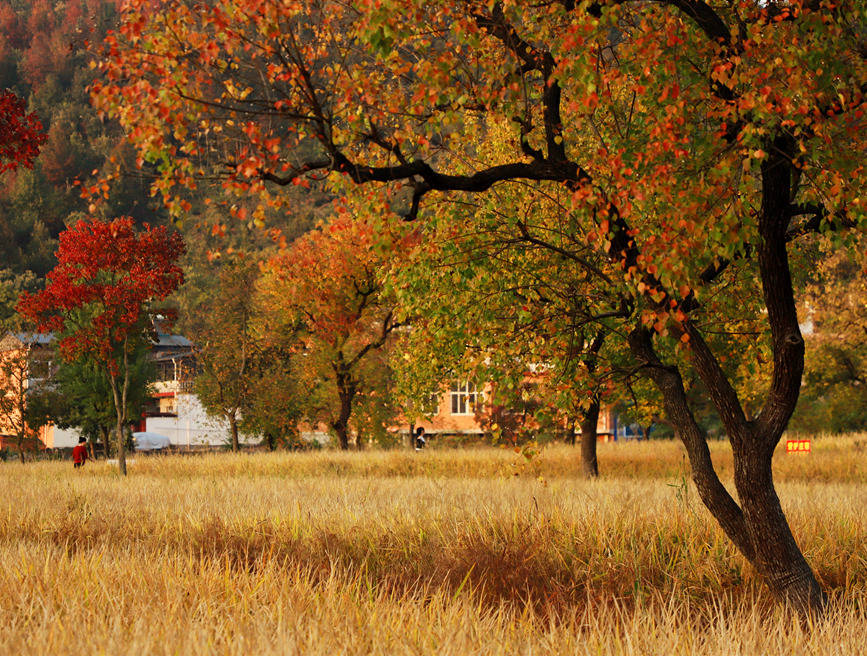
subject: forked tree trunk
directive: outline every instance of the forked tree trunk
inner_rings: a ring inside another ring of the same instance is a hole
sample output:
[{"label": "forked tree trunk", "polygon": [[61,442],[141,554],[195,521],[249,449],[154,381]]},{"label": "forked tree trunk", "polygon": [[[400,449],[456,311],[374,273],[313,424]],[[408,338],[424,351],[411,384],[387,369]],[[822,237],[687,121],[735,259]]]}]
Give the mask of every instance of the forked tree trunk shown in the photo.
[{"label": "forked tree trunk", "polygon": [[794,137],[782,131],[765,142],[766,157],[761,162],[761,209],[758,215],[758,236],[748,253],[758,261],[762,290],[772,342],[773,360],[770,388],[760,413],[748,420],[738,395],[699,329],[688,317],[673,327],[687,346],[695,372],[699,375],[725,427],[733,451],[735,487],[739,502],[735,501],[718,478],[711,461],[705,435],[699,427],[689,407],[678,367],[661,362],[654,349],[651,334],[640,326],[629,335],[629,349],[662,394],[665,412],[687,449],[693,477],[701,499],[734,544],[762,576],[773,593],[804,616],[821,612],[826,604],[825,595],[795,540],[776,494],[772,473],[772,457],[797,403],[804,366],[804,343],[798,323],[787,250],[789,223],[797,212],[791,201],[797,197],[800,175],[793,165],[797,147]]},{"label": "forked tree trunk", "polygon": [[588,408],[583,414],[580,421],[581,437],[581,459],[583,475],[588,478],[598,478],[597,448],[597,430],[600,408],[600,401],[595,395]]},{"label": "forked tree trunk", "polygon": [[730,435],[733,448],[735,472],[735,485],[740,503],[736,502],[719,479],[711,461],[705,434],[698,425],[689,407],[679,369],[661,362],[653,349],[650,335],[645,329],[637,329],[630,337],[630,348],[662,394],[666,413],[686,448],[692,472],[692,477],[702,501],[737,548],[767,582],[769,587],[778,598],[791,605],[804,615],[820,611],[825,603],[825,595],[795,541],[775,491],[771,472],[772,446],[761,446],[774,440],[760,440],[758,434]]}]

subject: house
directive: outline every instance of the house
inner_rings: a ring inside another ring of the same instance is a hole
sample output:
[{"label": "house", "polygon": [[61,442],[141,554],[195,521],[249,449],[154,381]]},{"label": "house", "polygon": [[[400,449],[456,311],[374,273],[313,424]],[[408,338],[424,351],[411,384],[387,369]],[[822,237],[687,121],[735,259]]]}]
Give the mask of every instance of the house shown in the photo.
[{"label": "house", "polygon": [[[417,418],[411,425],[405,421],[393,430],[407,435],[413,428],[423,427],[428,435],[452,436],[481,436],[490,431],[483,424],[484,412],[478,412],[492,398],[492,385],[486,385],[480,390],[472,383],[465,381],[454,381],[443,392],[430,395],[429,406],[423,409],[425,417]],[[617,416],[611,407],[604,406],[600,412],[597,430],[600,440],[616,439],[618,432]]]},{"label": "house", "polygon": [[[228,422],[208,416],[192,389],[192,379],[195,373],[195,360],[192,342],[182,336],[158,332],[152,345],[150,356],[154,362],[157,374],[156,381],[152,383],[150,397],[134,430],[155,432],[169,437],[172,445],[181,449],[208,448],[226,445],[229,433]],[[54,336],[49,334],[8,333],[0,342],[0,357],[23,356],[26,363],[24,384],[19,388],[24,390],[48,384],[55,369],[53,344]],[[39,428],[38,435],[42,448],[71,448],[78,443],[80,433],[74,429],[62,429],[50,424]],[[0,420],[0,448],[11,443],[14,431]],[[5,375],[6,388],[11,388],[11,383]]]},{"label": "house", "polygon": [[[194,345],[186,337],[158,332],[151,353],[157,373],[149,402],[145,408],[137,430],[162,434],[169,438],[173,447],[191,450],[225,446],[229,438],[229,423],[224,419],[209,416],[193,391],[193,382],[196,372]],[[240,435],[241,442],[258,441],[259,437]]]},{"label": "house", "polygon": [[[7,370],[0,373],[3,377],[2,385],[7,394],[12,393],[17,395],[45,384],[49,380],[54,367],[52,346],[53,336],[45,334],[20,332],[15,333],[9,332],[0,341],[0,357],[5,363],[21,358],[20,384],[16,385],[17,372]],[[70,448],[78,444],[79,434],[76,430],[62,429],[52,425],[40,427],[37,434],[40,445],[34,445],[34,448]],[[6,417],[5,421],[0,419],[0,447],[12,446],[15,418]]]}]

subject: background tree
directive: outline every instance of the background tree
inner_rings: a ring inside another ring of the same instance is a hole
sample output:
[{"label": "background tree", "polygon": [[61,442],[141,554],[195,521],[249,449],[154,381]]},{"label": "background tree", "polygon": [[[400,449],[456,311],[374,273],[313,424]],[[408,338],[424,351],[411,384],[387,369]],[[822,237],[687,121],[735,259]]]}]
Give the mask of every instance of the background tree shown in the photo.
[{"label": "background tree", "polygon": [[[99,442],[107,459],[112,455],[110,436],[116,425],[116,412],[110,379],[100,361],[87,357],[81,357],[68,362],[61,360],[49,380],[32,391],[28,397],[27,416],[33,426],[41,426],[50,422],[62,429],[74,428],[87,438],[92,446]],[[153,364],[149,358],[150,348],[149,340],[138,344],[129,361],[130,377],[125,416],[129,423],[141,416],[144,405],[149,398],[148,386],[155,378]]]},{"label": "background tree", "polygon": [[140,345],[148,340],[152,326],[149,312],[153,303],[164,299],[180,285],[184,277],[176,262],[185,249],[180,236],[163,227],[135,229],[132,217],[124,217],[108,221],[81,221],[61,234],[57,265],[49,274],[46,289],[34,295],[23,294],[18,306],[20,313],[36,322],[39,331],[58,333],[60,354],[69,362],[82,357],[91,358],[100,364],[109,380],[116,416],[117,453],[120,473],[126,475],[125,446],[123,430],[126,423],[133,357]]},{"label": "background tree", "polygon": [[268,278],[264,283],[265,304],[269,309],[267,331],[288,336],[288,346],[294,350],[293,369],[307,395],[302,401],[307,418],[312,421],[326,420],[336,435],[341,449],[349,449],[354,405],[359,395],[370,395],[384,377],[381,361],[374,356],[385,346],[397,325],[394,317],[394,301],[383,292],[382,275],[393,253],[398,252],[396,243],[383,244],[378,241],[372,222],[343,212],[332,221],[302,236],[283,253],[270,261]]},{"label": "background tree", "polygon": [[[86,46],[88,42],[100,42],[107,31],[118,24],[117,0],[24,1],[4,0],[0,4],[0,90],[9,89],[2,104],[3,112],[12,107],[11,92],[21,101],[12,116],[0,119],[3,168],[18,143],[20,154],[34,154],[34,146],[39,146],[39,154],[28,158],[29,166],[5,173],[0,184],[0,258],[16,275],[31,271],[40,281],[56,262],[54,257],[59,233],[87,212],[105,217],[131,215],[138,221],[160,222],[166,214],[160,203],[149,197],[149,181],[136,169],[134,152],[126,143],[118,123],[101,119],[89,106],[87,87],[97,73],[89,66],[93,59]],[[22,142],[9,137],[12,120],[35,134],[41,145],[32,139]],[[82,197],[81,187],[110,196],[109,201],[89,211],[90,199]],[[104,189],[96,183],[109,169],[113,170],[122,165],[125,175],[112,179]]]},{"label": "background tree", "polygon": [[820,254],[816,266],[810,269],[810,281],[803,296],[804,320],[810,328],[805,333],[807,348],[805,366],[805,387],[793,418],[792,428],[807,432],[840,432],[864,430],[867,426],[867,254],[863,237],[849,250],[836,249],[828,239],[822,239],[816,248]]},{"label": "background tree", "polygon": [[[143,157],[159,165],[157,188],[179,210],[173,189],[222,170],[227,187],[258,195],[333,170],[358,183],[386,184],[410,190],[407,218],[424,217],[423,203],[442,196],[485,191],[502,182],[559,183],[569,196],[570,214],[608,266],[607,277],[624,283],[617,297],[629,311],[617,328],[636,366],[660,390],[666,413],[686,447],[699,495],[727,535],[780,597],[806,613],[823,607],[825,597],[790,530],[773,483],[771,459],[796,403],[802,379],[804,344],[798,325],[790,258],[804,235],[822,230],[849,230],[863,225],[863,158],[864,110],[867,70],[856,1],[844,0],[831,7],[804,0],[786,6],[756,2],[711,6],[701,0],[678,2],[542,3],[458,2],[454,0],[346,4],[326,1],[274,5],[225,0],[206,7],[191,0],[138,0],[127,4],[120,33],[108,40],[103,79],[95,89],[97,106],[120,118]],[[716,350],[709,329],[741,316],[743,298],[764,322],[769,390],[751,413],[721,364],[737,340],[720,339],[724,351]],[[720,481],[684,389],[682,367],[690,366],[705,385],[733,447],[737,501]],[[478,116],[514,124],[513,152],[492,162],[463,138],[472,130],[485,129]],[[733,270],[742,284],[734,296],[718,293]]]},{"label": "background tree", "polygon": [[197,374],[194,383],[195,392],[208,413],[225,419],[229,426],[232,451],[239,451],[239,424],[259,391],[257,384],[260,380],[263,358],[261,341],[255,333],[256,287],[259,276],[258,263],[240,255],[221,269],[217,285],[212,288],[209,298],[196,307],[189,319],[192,339],[196,345]]},{"label": "background tree", "polygon": [[21,464],[25,463],[25,450],[34,447],[38,436],[39,423],[33,423],[27,411],[32,391],[31,380],[34,376],[34,367],[39,363],[34,363],[31,351],[30,334],[20,333],[20,339],[4,340],[4,348],[0,349],[0,425],[3,431],[9,433],[14,440]]}]

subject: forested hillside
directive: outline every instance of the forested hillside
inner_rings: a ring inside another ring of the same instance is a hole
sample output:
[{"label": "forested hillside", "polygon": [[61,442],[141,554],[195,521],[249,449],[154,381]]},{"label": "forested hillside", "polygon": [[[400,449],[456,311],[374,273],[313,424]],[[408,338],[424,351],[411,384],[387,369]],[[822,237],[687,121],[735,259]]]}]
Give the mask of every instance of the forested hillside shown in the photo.
[{"label": "forested hillside", "polygon": [[[71,218],[87,210],[87,201],[82,198],[77,181],[85,182],[97,176],[111,158],[122,161],[131,155],[118,125],[99,118],[89,105],[87,87],[95,74],[89,64],[88,43],[100,41],[117,20],[116,0],[0,0],[0,87],[13,90],[41,120],[47,135],[46,142],[32,170],[23,168],[4,176],[0,182],[0,255],[4,281],[7,286],[17,277],[17,286],[32,283],[51,268],[57,237]],[[147,182],[124,176],[112,191],[109,204],[100,211],[108,215],[130,214],[138,221],[161,222],[163,215],[159,204],[150,198]]]},{"label": "forested hillside", "polygon": [[[21,289],[33,289],[53,266],[58,234],[72,221],[87,213],[105,217],[131,215],[138,223],[164,224],[168,218],[160,198],[150,196],[150,177],[135,166],[134,156],[118,123],[101,116],[90,106],[88,87],[96,75],[91,45],[100,44],[108,31],[117,26],[119,0],[0,0],[0,88],[13,90],[41,120],[47,139],[32,169],[23,168],[0,177],[0,321],[8,317]],[[212,205],[206,208],[201,196],[192,196],[191,220],[179,223],[190,248],[187,263],[191,283],[185,292],[196,296],[202,280],[214,275],[220,261],[212,255],[225,250],[261,250],[271,244],[274,234],[262,229],[264,220],[244,221],[245,211],[223,206],[210,190]],[[304,190],[292,190],[298,199],[290,216],[264,217],[265,226],[282,228],[281,236],[288,240],[307,230],[315,221],[329,211],[328,195],[312,197]],[[106,178],[112,179],[106,202],[91,209],[89,200],[82,197],[82,185],[90,186]]]}]

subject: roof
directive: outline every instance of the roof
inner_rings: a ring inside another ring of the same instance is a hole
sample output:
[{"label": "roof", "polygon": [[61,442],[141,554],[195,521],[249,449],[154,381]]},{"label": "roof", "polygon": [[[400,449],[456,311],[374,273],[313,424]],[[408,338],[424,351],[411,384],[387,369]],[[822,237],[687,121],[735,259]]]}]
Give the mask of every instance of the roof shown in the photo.
[{"label": "roof", "polygon": [[0,338],[0,350],[6,351],[20,349],[26,346],[42,346],[50,344],[54,339],[53,334],[47,333],[39,333],[21,332],[15,333],[9,332]]},{"label": "roof", "polygon": [[156,339],[154,342],[154,346],[161,347],[168,347],[191,348],[193,345],[191,341],[182,335],[175,335],[164,333],[157,333]]},{"label": "roof", "polygon": [[23,343],[30,344],[46,345],[54,341],[55,338],[53,333],[42,333],[21,332],[17,333],[14,333],[14,337]]}]

